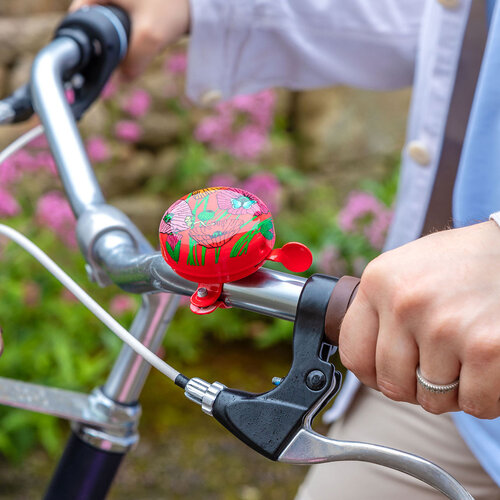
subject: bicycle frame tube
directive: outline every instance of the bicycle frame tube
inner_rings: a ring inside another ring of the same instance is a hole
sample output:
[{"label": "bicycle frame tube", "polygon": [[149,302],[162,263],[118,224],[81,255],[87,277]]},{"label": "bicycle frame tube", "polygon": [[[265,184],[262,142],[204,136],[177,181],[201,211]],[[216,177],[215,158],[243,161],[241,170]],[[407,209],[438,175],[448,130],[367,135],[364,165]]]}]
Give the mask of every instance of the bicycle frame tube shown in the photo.
[{"label": "bicycle frame tube", "polygon": [[[135,318],[131,328],[131,333],[152,351],[156,352],[160,346],[164,335],[176,311],[180,296],[165,294],[155,294],[153,295],[143,295],[143,300],[141,308]],[[103,392],[108,398],[123,404],[136,404],[144,384],[151,367],[148,363],[144,363],[142,358],[136,355],[128,346],[124,346],[103,388]]]}]

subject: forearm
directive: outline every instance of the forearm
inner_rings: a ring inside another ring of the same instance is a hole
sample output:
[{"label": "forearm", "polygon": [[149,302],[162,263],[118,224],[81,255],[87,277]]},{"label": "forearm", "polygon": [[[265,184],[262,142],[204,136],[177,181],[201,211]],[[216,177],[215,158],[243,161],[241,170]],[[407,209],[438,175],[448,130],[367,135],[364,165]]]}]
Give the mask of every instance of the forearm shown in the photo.
[{"label": "forearm", "polygon": [[331,0],[327,3],[322,0],[199,0],[190,0],[191,23],[187,91],[190,98],[198,102],[207,91],[216,90],[224,98],[276,86],[297,89],[315,88],[343,84],[362,88],[386,90],[411,85],[421,15],[423,9],[421,0],[379,0],[375,3],[358,0]]}]

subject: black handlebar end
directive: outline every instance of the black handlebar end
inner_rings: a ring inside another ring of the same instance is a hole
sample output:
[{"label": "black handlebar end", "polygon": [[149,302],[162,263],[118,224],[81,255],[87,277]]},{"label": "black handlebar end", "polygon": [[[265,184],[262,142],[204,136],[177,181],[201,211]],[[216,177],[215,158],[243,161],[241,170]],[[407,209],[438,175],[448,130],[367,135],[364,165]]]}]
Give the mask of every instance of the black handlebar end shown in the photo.
[{"label": "black handlebar end", "polygon": [[72,106],[75,116],[78,120],[86,110],[98,97],[113,72],[126,54],[131,28],[131,23],[128,14],[121,8],[114,6],[99,6],[85,7],[69,14],[65,17],[55,32],[55,38],[63,36],[73,38],[81,48],[82,54],[81,64],[74,70],[82,74],[84,82],[82,87],[75,89],[75,101]]}]

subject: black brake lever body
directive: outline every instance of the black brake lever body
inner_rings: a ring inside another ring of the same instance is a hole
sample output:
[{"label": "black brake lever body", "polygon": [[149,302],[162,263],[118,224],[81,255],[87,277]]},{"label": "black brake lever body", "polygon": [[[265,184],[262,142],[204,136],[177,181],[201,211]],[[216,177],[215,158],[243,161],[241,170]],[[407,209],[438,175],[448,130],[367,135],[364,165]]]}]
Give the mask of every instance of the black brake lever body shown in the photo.
[{"label": "black brake lever body", "polygon": [[306,417],[312,418],[341,387],[341,375],[328,360],[333,349],[325,340],[324,332],[325,316],[329,300],[337,279],[332,277],[317,274],[308,279],[299,298],[293,337],[293,360],[289,373],[277,387],[266,393],[255,394],[228,388],[222,389],[215,400],[212,409],[212,414],[220,423],[241,440],[258,452],[272,460],[277,460],[282,452],[301,428]]}]

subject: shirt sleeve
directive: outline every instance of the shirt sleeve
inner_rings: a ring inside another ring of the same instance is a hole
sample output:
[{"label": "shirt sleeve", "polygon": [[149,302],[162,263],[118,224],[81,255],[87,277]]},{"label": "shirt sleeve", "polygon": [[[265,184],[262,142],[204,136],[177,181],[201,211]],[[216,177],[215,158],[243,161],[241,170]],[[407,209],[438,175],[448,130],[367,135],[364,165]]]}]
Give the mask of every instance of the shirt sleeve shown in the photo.
[{"label": "shirt sleeve", "polygon": [[388,90],[410,85],[412,80],[421,21],[425,2],[421,0],[191,0],[191,34],[188,57],[187,94],[193,101],[202,101],[205,94],[212,93],[226,99],[238,94],[252,93],[264,89],[278,86],[293,89],[307,89],[338,85],[346,85],[368,89]]}]

